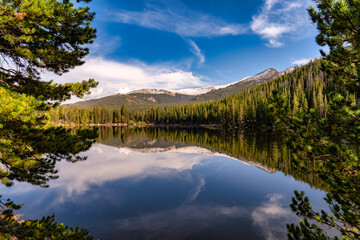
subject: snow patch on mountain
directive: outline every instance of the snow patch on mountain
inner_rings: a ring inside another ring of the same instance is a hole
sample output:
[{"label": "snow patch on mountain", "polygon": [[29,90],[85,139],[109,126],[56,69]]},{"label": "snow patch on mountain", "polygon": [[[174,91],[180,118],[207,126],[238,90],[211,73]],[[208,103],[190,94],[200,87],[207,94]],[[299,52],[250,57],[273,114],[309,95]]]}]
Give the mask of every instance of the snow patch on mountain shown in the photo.
[{"label": "snow patch on mountain", "polygon": [[126,94],[162,94],[173,95],[174,97],[175,93],[171,92],[171,90],[157,89],[138,89],[140,90],[135,90],[128,93]]},{"label": "snow patch on mountain", "polygon": [[127,94],[132,91],[134,91],[127,87],[123,87],[125,88],[121,88],[116,92],[119,94]]},{"label": "snow patch on mountain", "polygon": [[272,68],[270,68],[254,76],[246,78],[244,81],[252,81],[256,83],[260,83],[259,82],[264,80],[265,79],[270,79],[279,74],[279,73],[276,69]]},{"label": "snow patch on mountain", "polygon": [[[253,166],[254,166],[267,172],[272,174],[276,172],[276,170],[251,161],[249,161],[243,158],[236,158],[231,156],[227,154],[221,153],[207,149],[202,147],[194,146],[187,146],[183,147],[169,146],[171,147],[163,148],[159,147],[155,148],[144,148],[140,149],[134,148],[129,148],[125,147],[126,151],[131,151],[145,153],[165,153],[163,152],[172,153],[193,154],[197,154],[206,156],[211,157],[215,156],[220,157],[225,157],[234,160],[239,161],[246,165]],[[119,148],[120,150],[125,148]]]},{"label": "snow patch on mountain", "polygon": [[216,89],[218,89],[214,86],[205,86],[207,87],[195,88],[182,89],[172,90],[168,90],[174,93],[188,95],[197,95],[206,93]]},{"label": "snow patch on mountain", "polygon": [[220,89],[225,88],[231,85],[238,83],[242,81],[245,81],[252,77],[246,77],[236,82],[230,83],[225,85],[215,86],[208,86],[197,88],[176,89],[175,90],[155,89],[145,89],[131,90],[131,89],[127,87],[119,89],[117,93],[120,94],[163,94],[172,95],[174,96],[175,94],[192,95],[196,96],[197,95],[205,94],[211,91]]}]

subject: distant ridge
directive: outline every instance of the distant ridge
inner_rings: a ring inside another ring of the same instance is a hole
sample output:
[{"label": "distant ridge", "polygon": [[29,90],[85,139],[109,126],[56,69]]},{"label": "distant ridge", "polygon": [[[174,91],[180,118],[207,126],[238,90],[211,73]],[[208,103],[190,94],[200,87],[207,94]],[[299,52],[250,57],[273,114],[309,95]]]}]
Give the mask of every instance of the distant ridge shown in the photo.
[{"label": "distant ridge", "polygon": [[235,83],[231,84],[227,87],[216,90],[214,90],[208,93],[197,96],[192,100],[196,100],[201,101],[212,100],[222,98],[235,94],[243,92],[247,89],[251,87],[262,83],[275,78],[282,75],[284,73],[279,73],[278,71],[273,68],[270,68],[254,76],[250,77],[248,77]]},{"label": "distant ridge", "polygon": [[[190,95],[199,95],[207,93],[211,91],[216,90],[223,88],[225,88],[235,83],[231,83],[229,84],[218,86],[208,86],[197,88],[178,89],[174,90],[154,89],[146,89],[132,90],[128,88],[124,88],[119,90],[119,94],[129,95],[130,94],[140,94],[138,93],[145,94],[166,94],[173,95],[177,94]],[[241,80],[239,81],[241,81],[245,79],[245,78]]]},{"label": "distant ridge", "polygon": [[293,71],[292,67],[283,72],[279,72],[273,68],[271,68],[253,76],[244,78],[239,81],[221,86],[209,86],[198,88],[172,90],[158,89],[148,89],[132,90],[128,88],[120,89],[119,93],[109,96],[101,98],[78,102],[70,105],[71,107],[88,108],[92,108],[97,106],[102,107],[108,107],[115,108],[123,105],[134,106],[134,107],[142,105],[171,104],[190,102],[197,102],[218,99],[238,93],[244,92],[246,89],[282,75],[289,72]]}]

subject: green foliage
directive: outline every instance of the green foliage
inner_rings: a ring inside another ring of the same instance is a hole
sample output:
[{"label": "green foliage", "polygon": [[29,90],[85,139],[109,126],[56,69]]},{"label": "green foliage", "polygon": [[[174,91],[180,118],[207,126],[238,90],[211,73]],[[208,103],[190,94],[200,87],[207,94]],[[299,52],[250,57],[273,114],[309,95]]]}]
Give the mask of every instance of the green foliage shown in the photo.
[{"label": "green foliage", "polygon": [[[288,233],[289,239],[333,239],[326,235],[322,228],[320,228],[316,223],[310,224],[307,219],[315,220],[320,226],[325,225],[340,231],[344,240],[352,240],[360,238],[359,228],[360,216],[359,211],[360,209],[358,205],[354,205],[354,202],[344,197],[337,195],[336,197],[333,193],[327,194],[325,200],[329,205],[332,214],[329,214],[323,210],[319,212],[314,211],[308,198],[306,197],[304,192],[298,193],[300,192],[295,191],[295,198],[292,199],[291,209],[299,216],[305,217],[303,221],[300,222],[300,226],[295,226],[294,224],[288,225]],[[335,240],[339,239],[339,237],[335,236]]]},{"label": "green foliage", "polygon": [[[53,0],[2,0],[0,4],[0,127],[0,179],[4,185],[10,186],[16,181],[23,181],[46,188],[48,180],[56,178],[56,162],[64,159],[73,162],[86,159],[77,154],[90,148],[96,136],[95,130],[78,130],[76,135],[63,128],[51,127],[49,123],[49,117],[46,111],[52,106],[57,106],[59,101],[68,100],[72,94],[81,97],[98,84],[92,79],[79,83],[55,84],[51,82],[42,81],[40,77],[40,71],[48,71],[60,75],[84,63],[83,58],[89,53],[85,45],[91,43],[95,37],[95,29],[91,28],[90,24],[94,17],[87,6],[77,8],[68,0],[59,1]],[[55,222],[53,217],[49,217],[38,220],[28,220],[21,222],[15,221],[13,210],[17,210],[20,206],[9,201],[0,203],[2,209],[0,219],[0,238],[9,239],[16,237],[18,239],[91,239],[86,230],[71,229]]]},{"label": "green foliage", "polygon": [[[5,212],[10,209],[6,209],[8,210],[3,211],[2,215],[0,219],[0,239],[42,239],[66,240],[71,239],[75,240],[82,239],[92,240],[93,238],[86,229],[70,228],[62,224],[58,224],[55,220],[55,216],[54,215],[43,218],[39,220],[29,220],[19,221],[17,217],[13,215],[12,211]],[[8,201],[2,205],[8,207],[15,208],[13,203]]]},{"label": "green foliage", "polygon": [[1,61],[0,70],[0,86],[15,92],[31,95],[42,101],[49,100],[57,100],[62,101],[70,98],[72,93],[80,97],[89,92],[90,87],[94,87],[98,84],[92,80],[72,84],[68,83],[63,85],[40,81],[39,71],[44,70],[53,72],[57,74],[65,73],[71,69],[84,63],[83,59],[88,53],[88,49],[83,45],[91,43],[95,37],[95,29],[91,28],[90,24],[94,17],[94,13],[90,12],[88,7],[82,8],[75,8],[70,1],[42,0],[5,0],[0,3],[0,57]]},{"label": "green foliage", "polygon": [[292,72],[285,75],[248,89],[241,93],[218,100],[205,103],[159,108],[153,108],[137,115],[149,123],[164,124],[188,124],[192,125],[207,124],[212,124],[219,125],[225,128],[233,128],[274,127],[274,120],[272,112],[268,108],[274,90],[278,90],[283,91],[286,101],[289,105],[287,110],[295,112],[297,110],[306,110],[310,108],[315,108],[317,116],[324,117],[328,113],[327,100],[327,93],[331,87],[322,71],[320,72],[321,60],[315,60],[307,65],[297,68]]},{"label": "green foliage", "polygon": [[62,128],[47,127],[48,116],[41,112],[36,112],[36,108],[43,103],[33,97],[25,95],[19,95],[4,89],[0,87],[0,127],[1,131],[0,138],[0,159],[3,166],[0,170],[0,178],[3,184],[12,185],[12,180],[23,181],[42,186],[46,186],[46,183],[49,179],[56,178],[56,170],[54,169],[56,161],[63,159],[73,162],[84,159],[76,154],[89,148],[93,142],[96,135],[96,131],[86,130],[79,130],[76,135],[70,134],[69,130]]},{"label": "green foliage", "polygon": [[52,108],[49,113],[50,113],[50,119],[53,124],[68,125],[89,125],[118,124],[127,124],[131,119],[135,119],[135,114],[130,112],[124,105],[121,109],[117,110],[106,108],[94,107],[93,109],[81,108],[74,108],[70,107],[62,106],[56,108]]},{"label": "green foliage", "polygon": [[[312,208],[308,199],[302,194],[296,194],[291,206],[295,213],[305,218],[299,226],[288,225],[289,239],[331,239],[322,228],[324,224],[340,233],[343,239],[354,239],[359,238],[359,210],[360,196],[358,190],[360,183],[359,170],[360,110],[358,102],[359,96],[359,72],[360,68],[359,55],[359,26],[360,4],[359,0],[316,0],[317,6],[316,11],[313,7],[309,11],[313,21],[317,23],[320,33],[317,40],[320,45],[327,45],[330,49],[329,55],[323,54],[325,58],[321,60],[316,60],[305,66],[296,69],[290,73],[247,90],[242,93],[207,103],[149,109],[145,112],[130,114],[128,119],[132,120],[158,124],[215,124],[227,128],[243,128],[264,127],[281,129],[288,134],[288,146],[293,153],[292,158],[293,167],[301,174],[320,176],[329,188],[329,193],[326,199],[330,206],[331,213],[321,212],[315,212]],[[94,108],[94,122],[104,122],[105,110]],[[113,121],[123,121],[122,117],[116,117]],[[124,135],[123,139],[125,142],[128,136]],[[73,109],[69,111],[82,111]]]},{"label": "green foliage", "polygon": [[[291,240],[331,240],[331,238],[326,235],[320,227],[315,224],[311,224],[306,218],[304,220],[300,221],[299,227],[293,224],[287,226],[288,232],[288,239]],[[337,237],[334,237],[334,240],[341,240]]]},{"label": "green foliage", "polygon": [[[61,107],[50,111],[52,122],[66,124],[112,124],[125,123],[131,120],[137,122],[145,122],[153,124],[165,124],[198,125],[202,124],[211,125],[216,125],[226,128],[253,128],[264,127],[271,128],[275,127],[273,114],[268,108],[274,90],[281,90],[284,94],[285,100],[289,105],[286,110],[294,113],[299,110],[307,111],[310,108],[314,108],[315,114],[320,117],[324,117],[329,114],[328,101],[328,94],[332,87],[325,75],[320,71],[321,65],[321,60],[315,60],[307,65],[297,68],[292,72],[280,77],[266,82],[246,90],[245,92],[214,101],[203,103],[197,103],[174,106],[157,107],[150,108],[145,111],[134,111],[128,114],[122,114],[118,109],[104,108],[96,107],[92,109],[86,109],[67,107]],[[113,121],[104,121],[107,115],[119,116],[120,113],[121,117],[113,117]]]},{"label": "green foliage", "polygon": [[330,54],[326,55],[323,51],[322,53],[328,60],[325,67],[326,71],[329,72],[339,87],[345,88],[351,92],[359,92],[360,88],[359,78],[360,74],[360,60],[359,55],[360,43],[359,34],[360,36],[359,28],[360,24],[359,19],[360,5],[359,0],[342,0],[338,1],[330,0],[316,0],[318,10],[312,7],[308,10],[314,23],[317,23],[317,26],[319,33],[316,39],[318,44],[322,46],[328,46],[330,49]]},{"label": "green foliage", "polygon": [[121,108],[121,122],[123,123],[127,123],[129,120],[129,114],[130,114],[128,110],[124,104]]},{"label": "green foliage", "polygon": [[[290,175],[297,180],[304,182],[313,187],[324,190],[328,190],[328,186],[315,174],[304,174],[300,172],[292,165],[290,160],[291,152],[285,143],[283,136],[271,132],[263,131],[258,132],[236,131],[232,129],[216,129],[192,128],[167,128],[163,127],[159,128],[153,127],[134,128],[122,127],[101,127],[99,130],[99,136],[98,140],[100,143],[115,147],[128,147],[132,148],[136,145],[142,148],[151,147],[169,147],[178,142],[181,147],[185,143],[188,145],[194,145],[209,149],[209,150],[223,153],[237,159],[256,166],[268,172],[273,173],[277,171],[281,171],[286,175]],[[148,140],[156,140],[154,145],[147,145]]]},{"label": "green foliage", "polygon": [[309,200],[303,193],[296,193],[291,206],[294,212],[305,219],[298,226],[288,225],[289,239],[332,239],[322,227],[324,225],[331,229],[336,229],[343,239],[359,239],[360,215],[360,199],[359,194],[360,178],[359,174],[360,164],[359,158],[360,154],[360,106],[358,102],[359,97],[360,43],[359,32],[360,0],[314,0],[317,4],[316,8],[310,8],[309,12],[320,32],[316,39],[320,45],[329,47],[330,51],[328,55],[323,52],[324,60],[321,68],[326,74],[330,86],[327,90],[327,113],[321,117],[317,114],[323,110],[317,105],[310,106],[309,110],[288,111],[289,105],[284,96],[284,92],[277,92],[272,99],[273,103],[270,107],[279,124],[289,136],[289,146],[294,151],[293,160],[294,165],[300,171],[307,173],[316,173],[331,187],[326,200],[330,207],[331,214],[324,211],[316,212],[312,209]]},{"label": "green foliage", "polygon": [[211,100],[222,99],[229,96],[245,92],[248,89],[255,86],[256,85],[261,85],[262,83],[266,83],[268,80],[273,79],[279,76],[280,74],[279,72],[272,68],[271,68],[250,78],[243,81],[240,81],[236,83],[221,89],[213,90],[209,92],[195,97],[192,101],[207,101]]}]

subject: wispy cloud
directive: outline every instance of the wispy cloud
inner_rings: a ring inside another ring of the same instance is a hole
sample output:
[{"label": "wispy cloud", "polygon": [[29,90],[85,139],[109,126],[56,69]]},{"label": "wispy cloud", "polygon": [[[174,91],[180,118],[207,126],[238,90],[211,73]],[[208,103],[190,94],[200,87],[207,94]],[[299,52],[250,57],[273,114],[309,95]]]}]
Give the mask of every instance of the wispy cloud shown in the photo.
[{"label": "wispy cloud", "polygon": [[271,10],[272,8],[279,0],[266,0],[265,3],[265,9],[267,10]]},{"label": "wispy cloud", "polygon": [[98,35],[100,36],[95,39],[94,43],[89,46],[91,56],[97,56],[97,57],[101,56],[105,56],[112,53],[122,46],[122,40],[120,36],[113,36],[109,37],[104,34],[100,34]]},{"label": "wispy cloud", "polygon": [[304,58],[302,59],[300,59],[292,62],[292,65],[300,65],[298,66],[304,65],[308,63],[314,59],[312,58],[307,58],[309,59]]},{"label": "wispy cloud", "polygon": [[222,19],[203,13],[193,10],[181,3],[155,1],[157,2],[148,2],[145,9],[142,11],[135,11],[119,10],[113,13],[112,21],[128,24],[137,25],[146,28],[175,33],[184,38],[187,43],[189,44],[191,52],[196,56],[200,65],[204,63],[206,59],[204,54],[194,41],[187,39],[191,37],[216,37],[230,35],[239,35],[248,32],[248,28],[246,25],[237,23],[230,23]]},{"label": "wispy cloud", "polygon": [[185,201],[184,204],[188,204],[194,201],[198,197],[202,190],[205,185],[206,182],[204,178],[202,177],[199,178],[199,183],[191,190],[188,197]]},{"label": "wispy cloud", "polygon": [[238,35],[244,33],[247,29],[244,25],[235,23],[229,23],[223,20],[210,15],[195,11],[190,9],[184,5],[179,3],[177,5],[167,4],[153,4],[148,3],[146,9],[143,11],[132,11],[120,10],[113,14],[114,16],[113,21],[129,24],[133,24],[152,29],[155,29],[163,31],[172,32],[184,37],[210,37],[230,35]]},{"label": "wispy cloud", "polygon": [[[98,87],[93,90],[91,95],[85,97],[84,99],[88,99],[92,98],[101,97],[117,93],[120,90],[124,88],[129,88],[133,90],[147,88],[170,89],[176,89],[197,87],[201,87],[206,85],[202,77],[191,72],[176,68],[160,65],[148,65],[142,62],[126,63],[108,60],[101,57],[92,57],[87,59],[85,64],[61,76],[49,74],[44,74],[43,76],[45,80],[53,79],[57,82],[61,83],[70,82],[77,82],[85,79],[94,78],[95,80],[100,82]],[[79,100],[74,98],[72,102]]]},{"label": "wispy cloud", "polygon": [[267,46],[272,47],[281,47],[284,43],[284,38],[286,37],[298,39],[299,38],[303,38],[309,35],[311,28],[310,20],[306,9],[310,4],[310,0],[265,0],[259,14],[254,16],[250,25],[253,32],[260,35],[263,39],[267,40]]},{"label": "wispy cloud", "polygon": [[201,50],[196,43],[192,40],[187,40],[188,43],[191,48],[190,51],[191,49],[191,51],[198,59],[199,64],[203,64],[204,63],[206,59],[205,56]]}]

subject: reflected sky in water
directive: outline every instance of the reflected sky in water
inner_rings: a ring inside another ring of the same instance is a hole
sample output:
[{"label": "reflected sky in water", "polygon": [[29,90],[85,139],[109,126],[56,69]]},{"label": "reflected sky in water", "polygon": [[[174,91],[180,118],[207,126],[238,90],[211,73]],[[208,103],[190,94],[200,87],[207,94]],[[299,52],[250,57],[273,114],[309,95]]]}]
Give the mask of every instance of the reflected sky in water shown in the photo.
[{"label": "reflected sky in water", "polygon": [[[49,183],[51,188],[43,189],[23,183],[17,183],[11,188],[1,187],[3,197],[8,197],[18,203],[25,203],[21,212],[25,218],[38,218],[55,213],[58,222],[63,222],[67,225],[87,228],[98,239],[266,239],[270,240],[286,239],[286,224],[298,220],[291,212],[289,206],[294,190],[304,190],[313,201],[315,208],[324,207],[322,200],[324,193],[279,172],[263,169],[259,166],[253,166],[244,159],[238,160],[225,154],[214,152],[202,147],[167,143],[164,147],[149,139],[142,139],[142,144],[118,147],[97,143],[86,154],[88,160],[74,164],[60,162],[57,166],[60,178]],[[143,146],[145,140],[157,147],[137,147]]]}]

